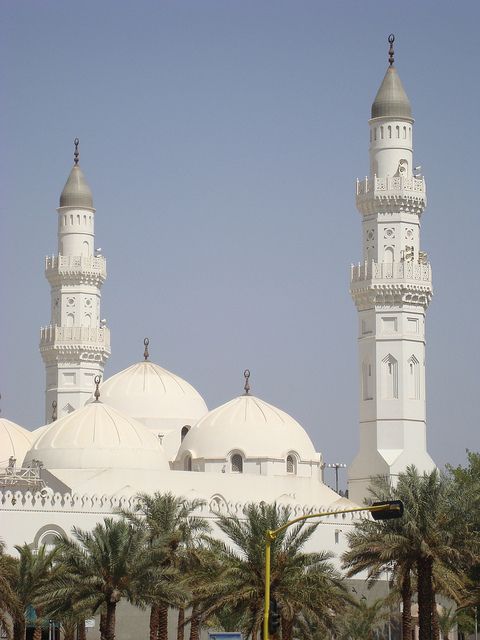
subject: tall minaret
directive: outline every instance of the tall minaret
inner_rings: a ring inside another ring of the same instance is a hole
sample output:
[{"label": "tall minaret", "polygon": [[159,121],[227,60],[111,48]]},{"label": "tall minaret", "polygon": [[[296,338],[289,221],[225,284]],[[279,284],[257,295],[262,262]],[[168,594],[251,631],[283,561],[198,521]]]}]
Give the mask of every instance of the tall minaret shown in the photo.
[{"label": "tall minaret", "polygon": [[370,176],[356,183],[356,203],[362,219],[363,262],[351,268],[351,294],[358,310],[360,398],[360,449],[349,469],[349,498],[358,503],[368,496],[367,488],[371,477],[378,475],[395,477],[409,465],[414,464],[421,472],[431,470],[435,466],[426,449],[425,348],[425,313],[432,296],[431,268],[426,255],[420,248],[420,219],[426,205],[425,180],[413,166],[413,121],[410,104],[394,64],[393,37],[391,34],[388,67],[371,109],[370,130]]},{"label": "tall minaret", "polygon": [[57,413],[59,418],[83,406],[93,393],[95,375],[102,376],[105,363],[110,353],[110,334],[100,315],[101,286],[106,278],[106,260],[94,248],[94,219],[95,213],[91,191],[79,166],[78,137],[75,142],[74,164],[61,195],[58,211],[58,256],[46,256],[45,273],[51,287],[51,320],[49,326],[41,329],[40,351],[46,367],[46,423],[52,420],[52,403],[56,402]]}]

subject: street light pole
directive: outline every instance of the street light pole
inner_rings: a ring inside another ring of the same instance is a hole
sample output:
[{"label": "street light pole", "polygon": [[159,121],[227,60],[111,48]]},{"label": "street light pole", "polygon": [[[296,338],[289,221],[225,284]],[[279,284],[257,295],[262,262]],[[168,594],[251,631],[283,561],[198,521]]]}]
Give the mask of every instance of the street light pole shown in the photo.
[{"label": "street light pole", "polygon": [[333,515],[365,511],[369,511],[374,519],[385,519],[398,518],[403,515],[403,503],[397,500],[374,503],[373,505],[348,509],[310,514],[298,517],[285,523],[285,524],[274,530],[267,530],[265,533],[265,570],[264,603],[263,640],[269,640],[270,589],[271,569],[271,545],[276,539],[278,535],[292,525],[309,519]]},{"label": "street light pole", "polygon": [[328,463],[326,466],[329,468],[334,468],[335,470],[335,492],[338,493],[338,491],[339,481],[338,483],[339,475],[338,471],[341,467],[342,469],[347,467],[347,465],[343,463]]}]

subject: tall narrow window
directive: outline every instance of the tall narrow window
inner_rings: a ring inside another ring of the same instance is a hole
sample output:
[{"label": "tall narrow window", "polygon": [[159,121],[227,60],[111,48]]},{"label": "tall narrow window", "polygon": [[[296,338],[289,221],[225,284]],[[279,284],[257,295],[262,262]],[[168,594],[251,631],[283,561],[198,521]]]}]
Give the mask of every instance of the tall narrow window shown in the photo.
[{"label": "tall narrow window", "polygon": [[371,382],[372,374],[372,367],[368,360],[365,360],[362,365],[362,394],[363,400],[368,400],[372,399],[372,380]]},{"label": "tall narrow window", "polygon": [[286,462],[286,467],[287,473],[292,474],[296,474],[296,457],[291,454],[290,453],[287,457]]},{"label": "tall narrow window", "polygon": [[241,455],[239,454],[234,454],[231,459],[231,466],[232,472],[237,473],[243,473],[243,459]]},{"label": "tall narrow window", "polygon": [[382,361],[382,396],[386,399],[398,399],[398,361],[389,353]]},{"label": "tall narrow window", "polygon": [[419,362],[413,354],[409,359],[407,363],[408,367],[407,376],[407,393],[409,399],[420,399],[420,383],[419,366]]}]

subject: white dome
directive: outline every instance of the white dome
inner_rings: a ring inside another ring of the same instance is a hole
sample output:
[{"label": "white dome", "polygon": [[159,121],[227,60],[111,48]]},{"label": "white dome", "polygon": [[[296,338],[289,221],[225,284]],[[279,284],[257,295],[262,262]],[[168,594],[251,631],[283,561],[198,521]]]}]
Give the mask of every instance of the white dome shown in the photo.
[{"label": "white dome", "polygon": [[207,413],[208,409],[202,397],[190,384],[178,376],[149,361],[144,361],[135,364],[107,379],[101,386],[101,400],[121,411],[140,420],[149,426],[153,426],[160,420],[166,420],[178,423],[191,425]]},{"label": "white dome", "polygon": [[30,449],[33,440],[31,432],[16,424],[4,418],[0,418],[0,466],[6,466],[10,457],[16,458],[16,466],[20,467],[27,451]]},{"label": "white dome", "polygon": [[246,458],[285,459],[289,452],[295,452],[300,460],[318,460],[318,455],[308,435],[298,422],[285,412],[254,396],[244,395],[232,400],[210,412],[193,427],[184,438],[177,456],[178,461],[188,451],[194,459],[225,459],[233,451],[240,451]]},{"label": "white dome", "polygon": [[25,465],[35,459],[41,460],[47,469],[96,469],[101,468],[169,470],[169,465],[158,439],[139,422],[100,402],[94,402],[50,424],[47,429],[42,431],[26,455]]}]

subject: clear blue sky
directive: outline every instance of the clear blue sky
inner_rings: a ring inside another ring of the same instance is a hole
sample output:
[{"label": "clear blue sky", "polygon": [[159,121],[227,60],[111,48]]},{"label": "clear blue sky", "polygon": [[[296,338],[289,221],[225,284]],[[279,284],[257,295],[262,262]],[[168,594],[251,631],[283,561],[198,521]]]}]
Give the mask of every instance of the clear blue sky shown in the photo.
[{"label": "clear blue sky", "polygon": [[43,256],[56,250],[56,205],[72,163],[73,137],[81,139],[81,164],[95,196],[97,245],[104,249],[109,275],[103,290],[102,316],[107,318],[112,334],[112,355],[105,374],[110,375],[142,357],[144,336],[150,336],[152,360],[188,379],[213,408],[242,392],[242,370],[250,367],[252,392],[291,413],[308,431],[328,462],[350,462],[358,447],[356,311],[348,293],[350,264],[361,258],[360,217],[354,205],[354,179],[368,172],[368,110],[387,66],[387,34],[396,33],[396,62],[415,115],[415,162],[422,164],[430,200],[422,226],[422,243],[433,265],[435,295],[427,316],[428,449],[438,464],[463,462],[466,447],[480,449],[478,246],[480,231],[478,203],[479,108],[478,49],[479,2],[388,2],[274,0],[110,1],[2,1],[1,6],[0,56],[2,69],[1,248],[2,289],[0,386],[2,415],[32,429],[42,423],[44,407],[44,369],[38,350],[39,328],[50,321],[49,286],[43,275]]}]

